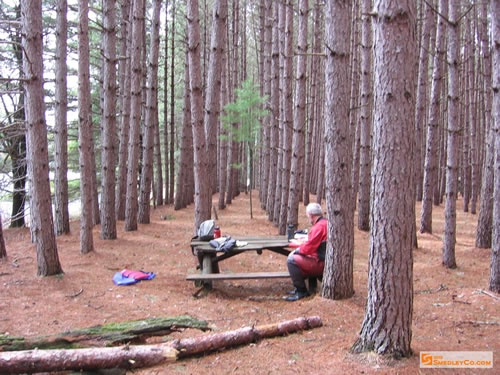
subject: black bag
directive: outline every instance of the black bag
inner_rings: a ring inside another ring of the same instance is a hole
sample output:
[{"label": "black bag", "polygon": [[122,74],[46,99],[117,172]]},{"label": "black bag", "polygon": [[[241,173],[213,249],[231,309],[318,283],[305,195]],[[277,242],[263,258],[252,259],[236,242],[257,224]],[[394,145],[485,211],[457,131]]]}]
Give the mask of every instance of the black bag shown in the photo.
[{"label": "black bag", "polygon": [[327,242],[326,241],[322,241],[320,245],[317,250],[319,260],[321,261],[325,261],[326,251],[326,246]]}]

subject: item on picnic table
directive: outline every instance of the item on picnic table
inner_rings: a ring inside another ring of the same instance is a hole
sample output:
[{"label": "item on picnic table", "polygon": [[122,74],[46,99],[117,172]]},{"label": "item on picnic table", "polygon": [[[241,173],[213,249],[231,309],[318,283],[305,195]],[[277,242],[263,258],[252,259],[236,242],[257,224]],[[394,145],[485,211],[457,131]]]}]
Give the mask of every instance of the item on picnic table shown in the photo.
[{"label": "item on picnic table", "polygon": [[234,247],[236,246],[236,240],[228,236],[224,236],[210,241],[210,245],[215,248],[218,251],[226,252],[230,250]]}]

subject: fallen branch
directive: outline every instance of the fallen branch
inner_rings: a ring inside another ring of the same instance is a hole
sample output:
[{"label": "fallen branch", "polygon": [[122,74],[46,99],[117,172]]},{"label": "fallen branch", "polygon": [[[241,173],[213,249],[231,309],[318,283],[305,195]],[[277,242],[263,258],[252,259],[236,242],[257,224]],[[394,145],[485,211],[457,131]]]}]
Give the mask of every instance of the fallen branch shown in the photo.
[{"label": "fallen branch", "polygon": [[478,292],[486,295],[491,297],[492,298],[496,300],[500,300],[500,298],[497,296],[493,294],[483,290],[478,290]]},{"label": "fallen branch", "polygon": [[148,337],[157,336],[164,336],[175,330],[182,328],[194,328],[204,330],[209,330],[207,322],[195,318],[187,315],[152,318],[148,319],[106,324],[62,333],[56,335],[30,338],[9,336],[0,334],[0,351],[14,351],[34,349],[71,349],[89,347],[94,347],[115,346],[127,343],[133,343],[137,344],[144,343]]},{"label": "fallen branch", "polygon": [[82,287],[79,291],[71,295],[65,296],[68,298],[75,298],[81,294],[82,292],[83,294],[83,289]]},{"label": "fallen branch", "polygon": [[492,325],[497,326],[495,325],[500,325],[500,323],[496,321],[476,321],[471,320],[467,321],[461,321],[456,325],[459,326],[463,324],[480,325]]},{"label": "fallen branch", "polygon": [[318,316],[307,318],[299,318],[281,323],[265,325],[257,327],[247,327],[232,331],[201,337],[177,340],[169,343],[155,345],[135,346],[123,346],[112,348],[97,348],[50,350],[34,350],[0,353],[0,373],[25,373],[48,372],[71,370],[90,370],[110,368],[135,368],[155,366],[165,362],[174,361],[178,358],[204,353],[233,346],[251,343],[263,338],[289,334],[299,331],[319,327],[323,324]]}]

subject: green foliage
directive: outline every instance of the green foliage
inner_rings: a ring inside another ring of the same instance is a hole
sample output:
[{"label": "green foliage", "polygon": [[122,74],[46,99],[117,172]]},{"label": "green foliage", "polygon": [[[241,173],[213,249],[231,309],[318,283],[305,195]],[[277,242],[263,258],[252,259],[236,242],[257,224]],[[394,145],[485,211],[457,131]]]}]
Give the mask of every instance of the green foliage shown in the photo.
[{"label": "green foliage", "polygon": [[224,108],[226,114],[221,117],[224,127],[236,142],[248,142],[250,147],[251,142],[253,145],[261,125],[261,119],[267,115],[269,111],[262,109],[262,105],[267,98],[261,97],[257,86],[249,79],[242,83],[242,87],[236,90],[236,101],[227,104]]}]

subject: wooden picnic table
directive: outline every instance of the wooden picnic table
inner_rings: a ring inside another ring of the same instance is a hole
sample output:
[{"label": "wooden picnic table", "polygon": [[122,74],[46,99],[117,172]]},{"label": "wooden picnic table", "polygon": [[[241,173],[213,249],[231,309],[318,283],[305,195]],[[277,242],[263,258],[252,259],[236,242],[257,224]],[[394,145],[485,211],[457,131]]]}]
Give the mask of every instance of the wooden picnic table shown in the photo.
[{"label": "wooden picnic table", "polygon": [[208,241],[201,241],[195,238],[191,242],[191,248],[193,253],[198,259],[198,264],[197,268],[201,270],[201,273],[187,275],[187,280],[195,281],[195,283],[203,282],[206,287],[211,287],[212,280],[245,279],[280,278],[290,277],[288,271],[284,272],[261,272],[239,273],[220,273],[219,267],[219,263],[224,260],[243,253],[254,251],[260,255],[265,250],[271,251],[288,257],[291,250],[289,242],[286,236],[238,236],[232,238],[238,241],[245,242],[245,246],[237,246],[226,252],[219,251],[210,245]]}]

